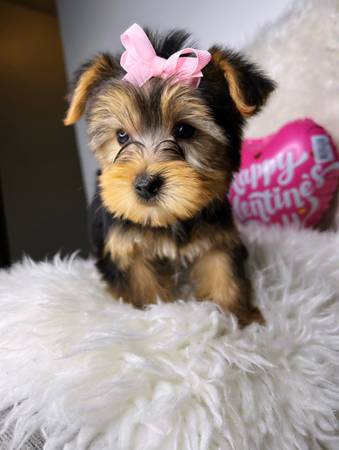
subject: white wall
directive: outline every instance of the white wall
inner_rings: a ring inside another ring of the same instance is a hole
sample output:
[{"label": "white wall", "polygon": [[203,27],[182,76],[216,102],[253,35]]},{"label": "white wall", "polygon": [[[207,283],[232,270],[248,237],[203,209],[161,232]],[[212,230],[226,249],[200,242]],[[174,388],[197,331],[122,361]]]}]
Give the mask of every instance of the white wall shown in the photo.
[{"label": "white wall", "polygon": [[[292,0],[212,0],[208,1],[194,0],[57,0],[58,10],[63,42],[67,74],[69,79],[80,64],[98,51],[106,51],[115,52],[120,50],[120,34],[129,26],[135,22],[143,26],[150,26],[162,30],[175,27],[180,27],[193,32],[199,41],[201,48],[206,48],[215,43],[222,43],[240,49],[251,37],[258,27],[267,22],[275,19]],[[80,121],[76,126],[76,130],[83,173],[88,200],[92,196],[94,184],[95,162],[87,147],[87,142],[84,122]]]}]

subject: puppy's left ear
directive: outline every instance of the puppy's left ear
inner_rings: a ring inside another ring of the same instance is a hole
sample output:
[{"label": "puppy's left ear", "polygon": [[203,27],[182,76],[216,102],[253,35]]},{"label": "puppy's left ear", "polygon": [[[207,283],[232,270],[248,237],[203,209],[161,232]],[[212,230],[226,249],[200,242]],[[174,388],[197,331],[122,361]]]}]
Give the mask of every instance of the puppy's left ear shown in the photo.
[{"label": "puppy's left ear", "polygon": [[69,125],[73,124],[79,120],[85,111],[86,105],[92,93],[103,81],[116,77],[120,70],[113,57],[113,56],[107,53],[103,53],[97,55],[92,59],[83,64],[77,72],[73,84],[73,88],[70,97],[70,103],[64,122],[65,125]]},{"label": "puppy's left ear", "polygon": [[212,64],[217,71],[223,74],[225,80],[228,88],[229,94],[236,108],[243,117],[247,118],[257,113],[266,101],[269,95],[275,89],[275,83],[271,80],[254,64],[249,63],[241,54],[215,46],[208,50],[212,56]]}]

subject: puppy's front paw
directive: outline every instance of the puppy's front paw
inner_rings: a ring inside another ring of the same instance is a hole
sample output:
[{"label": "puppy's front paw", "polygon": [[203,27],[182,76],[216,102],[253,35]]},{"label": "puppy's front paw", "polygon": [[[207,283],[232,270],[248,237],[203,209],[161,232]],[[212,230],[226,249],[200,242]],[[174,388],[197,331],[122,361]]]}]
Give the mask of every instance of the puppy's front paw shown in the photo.
[{"label": "puppy's front paw", "polygon": [[226,310],[231,312],[235,314],[238,320],[240,328],[244,328],[252,323],[257,323],[261,325],[265,325],[266,322],[264,317],[259,309],[255,306],[251,305],[246,305],[248,306],[243,306],[240,308],[232,308],[231,311],[228,307]]}]

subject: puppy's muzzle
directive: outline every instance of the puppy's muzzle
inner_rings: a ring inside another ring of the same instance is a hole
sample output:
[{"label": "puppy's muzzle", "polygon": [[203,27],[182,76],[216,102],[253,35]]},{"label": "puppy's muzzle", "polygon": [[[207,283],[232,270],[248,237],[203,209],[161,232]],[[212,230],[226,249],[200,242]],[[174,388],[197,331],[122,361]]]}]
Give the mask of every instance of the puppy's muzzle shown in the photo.
[{"label": "puppy's muzzle", "polygon": [[137,176],[134,183],[134,187],[136,192],[138,196],[144,200],[150,200],[156,197],[161,189],[164,179],[159,175],[150,175],[145,173]]}]

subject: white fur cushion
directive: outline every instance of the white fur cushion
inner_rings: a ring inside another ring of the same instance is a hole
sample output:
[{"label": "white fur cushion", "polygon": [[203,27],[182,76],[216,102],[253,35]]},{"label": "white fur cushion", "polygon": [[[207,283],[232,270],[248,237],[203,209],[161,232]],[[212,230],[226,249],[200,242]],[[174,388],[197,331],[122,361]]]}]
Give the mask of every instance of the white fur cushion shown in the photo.
[{"label": "white fur cushion", "polygon": [[111,300],[91,262],[75,258],[37,264],[27,260],[0,274],[0,411],[9,408],[5,425],[15,424],[13,449],[18,449],[23,441],[40,428],[47,443],[45,448],[137,450],[246,450],[339,449],[339,440],[335,412],[339,405],[339,255],[334,251],[339,245],[339,235],[304,231],[246,228],[251,256],[250,263],[258,304],[267,320],[267,326],[253,325],[240,331],[234,318],[218,311],[213,304],[192,302],[155,305],[145,312]]},{"label": "white fur cushion", "polygon": [[339,145],[339,130],[338,126],[339,108],[339,0],[296,0],[278,20],[263,27],[245,50],[249,57],[256,62],[277,82],[278,86],[261,113],[250,121],[247,132],[249,136],[261,136],[275,131],[289,121],[305,117],[310,117],[325,127],[332,135],[335,140]]}]

